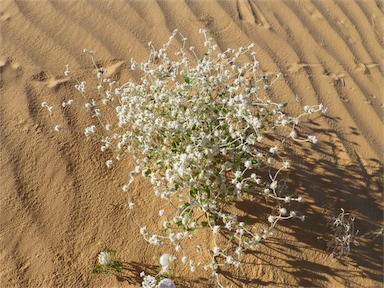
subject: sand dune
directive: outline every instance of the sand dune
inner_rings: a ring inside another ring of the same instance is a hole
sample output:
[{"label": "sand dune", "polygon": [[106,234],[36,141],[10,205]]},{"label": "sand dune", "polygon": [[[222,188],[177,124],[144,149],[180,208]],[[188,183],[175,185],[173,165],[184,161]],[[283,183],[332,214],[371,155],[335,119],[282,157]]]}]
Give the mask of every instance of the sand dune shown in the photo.
[{"label": "sand dune", "polygon": [[[351,255],[342,261],[332,260],[316,237],[325,233],[327,221],[324,210],[336,213],[342,207],[356,215],[356,226],[363,234],[383,226],[383,167],[384,155],[383,120],[384,98],[383,65],[384,6],[381,1],[282,1],[252,0],[222,1],[218,0],[176,1],[73,1],[39,1],[1,0],[0,5],[0,118],[1,122],[0,233],[0,287],[139,287],[139,271],[153,271],[157,262],[153,258],[160,250],[152,250],[143,242],[124,205],[127,201],[119,186],[127,180],[132,163],[126,161],[111,171],[104,166],[105,158],[96,145],[75,131],[87,121],[73,112],[57,113],[65,128],[60,136],[53,131],[49,118],[40,105],[44,100],[59,106],[62,100],[75,93],[72,82],[63,75],[66,63],[80,75],[90,75],[92,70],[89,60],[80,52],[85,48],[96,51],[96,60],[108,67],[114,77],[128,77],[130,59],[144,60],[148,55],[147,43],[151,41],[159,48],[177,27],[199,54],[204,50],[198,29],[206,27],[222,51],[254,42],[262,73],[271,74],[281,71],[285,77],[276,86],[271,95],[275,100],[288,103],[290,112],[298,113],[304,105],[323,103],[329,109],[326,116],[313,118],[306,129],[319,135],[319,144],[314,147],[291,147],[296,156],[291,177],[293,187],[305,195],[307,202],[302,208],[307,216],[307,221],[288,223],[280,227],[282,238],[268,244],[259,253],[249,256],[248,262],[240,272],[226,275],[226,283],[235,287],[380,287],[383,280],[383,256],[382,237],[353,249]],[[127,267],[119,277],[101,277],[90,274],[99,248],[99,241],[116,249]],[[134,188],[140,204],[155,210],[143,216],[143,221],[153,221],[156,217],[156,202],[144,196],[151,191],[149,183],[137,181]],[[213,287],[203,274],[194,275],[181,269],[176,278],[181,287]],[[252,213],[244,205],[244,213]]]}]

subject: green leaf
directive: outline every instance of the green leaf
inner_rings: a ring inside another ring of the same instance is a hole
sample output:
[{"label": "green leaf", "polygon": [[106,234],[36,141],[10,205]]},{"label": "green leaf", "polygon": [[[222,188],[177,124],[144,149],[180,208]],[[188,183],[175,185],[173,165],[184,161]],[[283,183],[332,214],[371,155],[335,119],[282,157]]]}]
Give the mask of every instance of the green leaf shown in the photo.
[{"label": "green leaf", "polygon": [[188,85],[190,83],[190,79],[185,75],[183,75],[184,80]]},{"label": "green leaf", "polygon": [[179,221],[175,223],[177,226],[182,226],[182,224],[183,226],[182,221]]},{"label": "green leaf", "polygon": [[206,221],[202,221],[201,224],[201,226],[206,227],[208,226],[208,222]]},{"label": "green leaf", "polygon": [[114,264],[114,268],[119,272],[121,272],[123,268],[123,265],[121,261],[119,260],[115,260]]}]

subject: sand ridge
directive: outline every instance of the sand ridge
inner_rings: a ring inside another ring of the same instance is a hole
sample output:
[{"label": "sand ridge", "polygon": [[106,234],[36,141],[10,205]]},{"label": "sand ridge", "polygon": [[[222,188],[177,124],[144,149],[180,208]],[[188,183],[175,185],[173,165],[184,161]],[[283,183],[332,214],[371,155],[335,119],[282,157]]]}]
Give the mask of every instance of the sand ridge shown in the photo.
[{"label": "sand ridge", "polygon": [[[199,28],[206,28],[222,50],[254,42],[262,74],[282,72],[284,76],[271,93],[274,100],[288,103],[290,112],[297,113],[306,105],[322,103],[329,108],[327,116],[313,118],[306,128],[319,136],[319,145],[301,148],[292,147],[294,166],[291,175],[292,188],[304,193],[307,203],[302,206],[308,220],[284,224],[279,231],[284,238],[269,243],[258,253],[252,254],[241,271],[226,275],[226,284],[238,287],[380,287],[383,279],[383,248],[380,238],[354,249],[350,257],[342,262],[332,261],[316,237],[326,232],[326,209],[336,212],[342,207],[356,214],[358,228],[364,233],[383,225],[383,119],[384,99],[383,66],[384,4],[378,1],[283,1],[251,0],[143,1],[54,1],[0,0],[0,156],[1,173],[0,180],[0,265],[0,287],[139,287],[138,273],[156,269],[157,261],[152,257],[160,255],[161,251],[146,246],[132,222],[125,207],[126,199],[120,188],[133,165],[129,160],[108,171],[97,145],[74,131],[88,121],[73,112],[56,112],[65,129],[59,137],[52,129],[52,125],[40,104],[48,100],[57,106],[75,92],[72,81],[68,81],[63,73],[67,63],[80,75],[90,75],[92,70],[89,60],[80,52],[85,48],[96,51],[96,59],[108,67],[112,77],[129,77],[128,66],[130,59],[144,60],[148,55],[147,43],[151,41],[159,48],[177,27],[200,54],[203,50]],[[98,277],[91,274],[100,241],[117,249],[126,266],[124,274],[119,277]],[[156,201],[146,197],[152,190],[146,181],[137,181],[134,186],[140,204],[153,212],[143,216],[143,222],[156,220]],[[182,287],[212,287],[202,274],[193,275],[182,268],[176,278]],[[243,213],[253,213],[246,204]]]}]

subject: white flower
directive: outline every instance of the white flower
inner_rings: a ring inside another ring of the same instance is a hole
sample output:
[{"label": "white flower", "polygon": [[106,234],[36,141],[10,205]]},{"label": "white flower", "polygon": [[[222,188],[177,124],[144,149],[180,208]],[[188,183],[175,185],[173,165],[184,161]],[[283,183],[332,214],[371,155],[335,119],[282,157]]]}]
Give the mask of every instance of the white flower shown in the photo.
[{"label": "white flower", "polygon": [[242,235],[246,232],[245,231],[243,228],[239,228],[236,230],[236,234],[237,233],[241,235]]},{"label": "white flower", "polygon": [[284,161],[283,164],[283,168],[287,169],[290,168],[290,162],[286,161]]},{"label": "white flower", "polygon": [[278,149],[278,147],[276,146],[272,147],[269,149],[270,154],[271,153],[274,154]]},{"label": "white flower", "polygon": [[61,128],[62,127],[58,124],[56,125],[55,125],[54,129],[56,132],[60,132]]},{"label": "white flower", "polygon": [[129,205],[129,209],[131,209],[131,210],[135,208],[135,204],[132,202],[130,202]]},{"label": "white flower", "polygon": [[97,126],[93,125],[89,127],[84,128],[86,129],[85,130],[84,134],[87,136],[89,136],[95,133],[96,131],[96,127]]},{"label": "white flower", "polygon": [[321,105],[323,104],[321,104],[320,103],[319,107],[319,108],[323,114],[327,113],[328,109],[327,107],[321,106],[320,106]]},{"label": "white flower", "polygon": [[314,144],[318,143],[316,142],[318,141],[316,136],[308,136],[309,141]]},{"label": "white flower", "polygon": [[156,284],[156,278],[152,276],[148,275],[146,275],[143,280],[142,285],[143,288],[155,288]]},{"label": "white flower", "polygon": [[111,168],[113,164],[113,161],[111,160],[107,160],[106,163],[105,163],[108,168]]},{"label": "white flower", "polygon": [[227,256],[225,262],[225,264],[232,264],[234,260],[232,256]]},{"label": "white flower", "polygon": [[111,260],[112,262],[112,257],[111,253],[106,251],[101,251],[103,252],[100,252],[98,256],[98,260],[101,265],[106,265],[110,264]]},{"label": "white flower", "polygon": [[240,171],[236,171],[235,173],[235,177],[238,178],[242,175],[242,172]]},{"label": "white flower", "polygon": [[159,215],[160,217],[164,215],[164,210],[162,209],[163,210],[159,210]]},{"label": "white flower", "polygon": [[146,235],[147,234],[147,230],[146,226],[142,227],[140,229],[140,234],[142,235]]},{"label": "white flower", "polygon": [[220,229],[220,226],[216,225],[215,225],[212,230],[214,234],[215,234],[219,233]]},{"label": "white flower", "polygon": [[174,259],[174,257],[172,255],[168,254],[163,254],[160,258],[159,263],[160,261],[161,266],[166,267],[166,268],[169,267]]},{"label": "white flower", "polygon": [[285,215],[287,212],[286,208],[280,208],[279,211],[281,215]]},{"label": "white flower", "polygon": [[170,233],[169,236],[169,238],[171,242],[175,242],[177,239],[176,235],[174,234],[176,233]]},{"label": "white flower", "polygon": [[167,278],[165,278],[161,280],[158,284],[158,288],[174,288],[176,287],[174,283],[171,279]]},{"label": "white flower", "polygon": [[290,211],[290,216],[295,217],[297,214],[295,211]]},{"label": "white flower", "polygon": [[159,240],[158,236],[156,235],[152,235],[148,240],[148,241],[150,244],[159,245],[163,245],[163,242]]},{"label": "white flower", "polygon": [[275,217],[271,215],[268,217],[268,222],[273,223],[275,219]]},{"label": "white flower", "polygon": [[181,262],[184,264],[186,264],[187,260],[187,256],[183,256],[181,259]]}]

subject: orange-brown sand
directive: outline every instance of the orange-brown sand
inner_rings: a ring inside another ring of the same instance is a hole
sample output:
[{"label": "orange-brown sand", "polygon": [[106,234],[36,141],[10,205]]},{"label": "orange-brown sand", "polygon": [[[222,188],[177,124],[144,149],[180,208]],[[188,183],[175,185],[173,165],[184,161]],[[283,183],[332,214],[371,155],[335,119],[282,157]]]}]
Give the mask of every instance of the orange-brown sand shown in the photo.
[{"label": "orange-brown sand", "polygon": [[[308,216],[305,222],[292,220],[279,226],[276,238],[267,242],[261,250],[247,256],[243,269],[223,275],[223,283],[232,287],[383,287],[383,237],[363,242],[341,261],[330,258],[324,244],[316,239],[327,232],[327,213],[335,214],[342,208],[356,216],[355,227],[363,234],[383,226],[383,117],[384,97],[383,66],[384,5],[382,1],[302,1],[254,0],[145,1],[0,0],[0,119],[1,123],[0,230],[0,287],[139,287],[141,280],[138,273],[156,271],[161,250],[145,244],[125,207],[127,200],[120,187],[126,180],[133,164],[127,159],[112,170],[105,168],[105,155],[99,152],[99,146],[74,130],[85,125],[87,120],[74,112],[58,114],[65,128],[61,134],[55,133],[41,102],[47,101],[57,106],[65,98],[71,98],[75,93],[72,83],[63,80],[65,65],[70,63],[72,71],[91,75],[89,59],[81,53],[84,48],[96,51],[96,60],[109,69],[116,78],[126,78],[131,57],[143,61],[148,55],[147,42],[152,41],[157,48],[166,42],[174,29],[178,28],[199,53],[203,48],[199,28],[206,28],[222,50],[254,42],[262,73],[271,74],[281,71],[284,76],[275,86],[272,95],[274,100],[289,103],[290,112],[298,113],[304,105],[323,104],[328,107],[328,115],[312,117],[307,129],[319,137],[318,146],[290,147],[294,156],[290,188],[302,193],[307,202],[298,208]],[[95,276],[91,273],[100,246],[100,242],[116,249],[126,267],[118,277]],[[142,223],[156,220],[157,208],[150,185],[142,179],[134,183],[134,194],[140,207],[146,211],[141,217]],[[174,276],[179,287],[215,287],[202,272],[194,274],[180,268]],[[238,207],[248,214],[255,213],[246,202]]]}]

